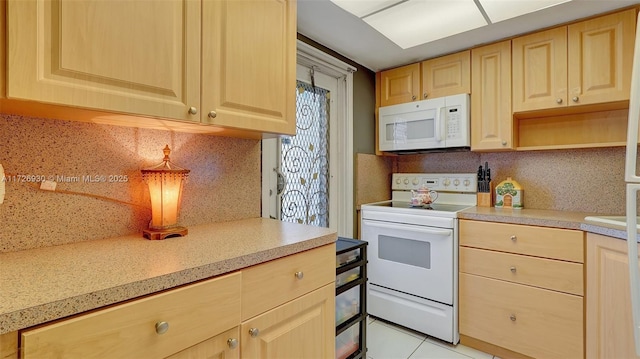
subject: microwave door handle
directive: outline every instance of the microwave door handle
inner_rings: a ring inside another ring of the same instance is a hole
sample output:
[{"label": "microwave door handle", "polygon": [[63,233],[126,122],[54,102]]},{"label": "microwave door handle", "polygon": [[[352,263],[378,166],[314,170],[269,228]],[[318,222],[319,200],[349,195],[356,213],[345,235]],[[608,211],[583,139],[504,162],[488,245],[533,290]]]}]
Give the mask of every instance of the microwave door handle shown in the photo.
[{"label": "microwave door handle", "polygon": [[435,126],[434,130],[435,134],[435,138],[437,142],[441,142],[442,141],[441,130],[441,122],[440,124],[441,118],[440,114],[442,109],[443,108],[436,110],[435,119]]}]

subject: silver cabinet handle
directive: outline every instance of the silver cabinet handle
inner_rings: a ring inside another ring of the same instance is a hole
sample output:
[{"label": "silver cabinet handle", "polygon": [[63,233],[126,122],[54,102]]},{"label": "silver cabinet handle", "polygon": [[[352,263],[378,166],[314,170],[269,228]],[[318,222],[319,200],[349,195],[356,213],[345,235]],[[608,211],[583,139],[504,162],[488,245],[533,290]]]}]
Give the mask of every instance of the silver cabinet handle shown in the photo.
[{"label": "silver cabinet handle", "polygon": [[428,97],[428,94],[425,92],[423,95],[425,99]]},{"label": "silver cabinet handle", "polygon": [[517,236],[516,235],[513,235],[509,238],[514,242],[518,241],[517,240]]},{"label": "silver cabinet handle", "polygon": [[572,98],[573,103],[574,102],[578,102],[579,101],[579,97],[576,96]]},{"label": "silver cabinet handle", "polygon": [[511,266],[510,269],[510,270],[512,273],[516,273],[516,268],[515,266]]},{"label": "silver cabinet handle", "polygon": [[197,114],[198,110],[197,112],[197,108],[192,106],[192,107],[189,108],[188,113],[192,115],[193,115]]},{"label": "silver cabinet handle", "polygon": [[556,100],[557,104],[561,104],[563,101],[563,99],[559,98],[557,99]]},{"label": "silver cabinet handle", "polygon": [[510,320],[514,322],[516,321],[516,316],[515,314],[511,314],[510,316]]},{"label": "silver cabinet handle", "polygon": [[217,114],[216,111],[210,111],[208,115],[208,117],[214,119],[212,118],[216,118]]},{"label": "silver cabinet handle", "polygon": [[157,322],[155,325],[155,329],[157,334],[163,334],[167,332],[169,328],[169,323],[167,322],[161,321],[163,322]]},{"label": "silver cabinet handle", "polygon": [[299,271],[295,273],[295,277],[298,279],[303,279],[304,275],[305,274],[301,271]]},{"label": "silver cabinet handle", "polygon": [[227,341],[227,346],[228,344],[229,348],[233,349],[237,348],[238,344],[238,340],[234,338],[229,338]]},{"label": "silver cabinet handle", "polygon": [[249,331],[250,336],[254,338],[258,336],[259,334],[259,329],[257,328],[250,328]]},{"label": "silver cabinet handle", "polygon": [[507,141],[503,140],[502,143],[503,146],[506,146],[507,145]]}]

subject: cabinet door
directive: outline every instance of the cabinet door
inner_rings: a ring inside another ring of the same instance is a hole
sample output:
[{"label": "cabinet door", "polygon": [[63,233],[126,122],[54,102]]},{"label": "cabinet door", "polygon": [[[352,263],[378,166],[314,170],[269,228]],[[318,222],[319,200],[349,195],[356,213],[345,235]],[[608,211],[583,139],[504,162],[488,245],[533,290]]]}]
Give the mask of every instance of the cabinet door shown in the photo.
[{"label": "cabinet door", "polygon": [[166,358],[168,359],[236,359],[240,358],[239,339],[239,328],[237,327],[227,331],[184,350]]},{"label": "cabinet door", "polygon": [[626,11],[605,16],[569,25],[568,30],[568,69],[569,105],[589,104],[614,101],[628,100],[630,96],[630,86],[635,30],[636,9],[631,9]]},{"label": "cabinet door", "polygon": [[296,48],[296,0],[217,1],[213,0],[203,0],[203,39],[202,44],[203,60],[202,89],[202,122],[234,128],[295,135]]},{"label": "cabinet door", "polygon": [[512,39],[512,45],[513,49],[512,54],[513,77],[512,81],[513,105],[513,112],[560,107],[565,107],[567,103],[567,27],[562,27]]},{"label": "cabinet door", "polygon": [[199,104],[200,52],[200,3],[189,0],[154,1],[120,1],[114,2],[94,0],[88,1],[60,0],[55,1],[35,0],[9,0],[7,10],[8,33],[7,42],[8,54],[7,97],[110,111],[187,120],[200,120],[188,112],[188,108]]},{"label": "cabinet door", "polygon": [[588,233],[587,238],[587,259],[586,281],[587,285],[586,302],[586,358],[638,358],[635,353],[633,331],[633,321],[630,296],[627,245],[626,241],[614,238]]},{"label": "cabinet door", "polygon": [[0,98],[6,98],[6,65],[5,67],[6,59],[6,1],[2,0],[0,3]]},{"label": "cabinet door", "polygon": [[420,95],[420,63],[415,63],[410,65],[384,71],[381,72],[380,80],[381,94],[380,107],[410,102],[419,99]]},{"label": "cabinet door", "polygon": [[335,285],[332,283],[278,307],[243,323],[241,327],[241,349],[243,358],[280,358],[284,359],[305,358],[335,358]]},{"label": "cabinet door", "polygon": [[472,62],[471,126],[471,149],[479,151],[484,150],[505,150],[514,148],[513,137],[513,128],[511,108],[511,41],[505,41],[477,48],[471,50]]},{"label": "cabinet door", "polygon": [[470,93],[471,89],[470,66],[470,50],[461,52],[421,62],[422,78],[422,99],[433,98],[464,93]]}]

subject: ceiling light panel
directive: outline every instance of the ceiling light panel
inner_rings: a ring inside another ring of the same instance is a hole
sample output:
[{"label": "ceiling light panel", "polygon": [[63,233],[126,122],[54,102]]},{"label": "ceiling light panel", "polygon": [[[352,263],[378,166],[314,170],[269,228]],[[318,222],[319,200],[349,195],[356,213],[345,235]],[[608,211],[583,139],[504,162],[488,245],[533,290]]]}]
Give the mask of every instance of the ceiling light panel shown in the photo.
[{"label": "ceiling light panel", "polygon": [[330,0],[336,5],[360,18],[369,15],[403,1],[405,0]]},{"label": "ceiling light panel", "polygon": [[409,0],[362,19],[368,24],[402,48],[405,49],[474,29],[487,25],[486,21],[473,0]]},{"label": "ceiling light panel", "polygon": [[492,23],[498,22],[519,16],[570,1],[571,0],[479,0],[479,2],[490,19]]}]

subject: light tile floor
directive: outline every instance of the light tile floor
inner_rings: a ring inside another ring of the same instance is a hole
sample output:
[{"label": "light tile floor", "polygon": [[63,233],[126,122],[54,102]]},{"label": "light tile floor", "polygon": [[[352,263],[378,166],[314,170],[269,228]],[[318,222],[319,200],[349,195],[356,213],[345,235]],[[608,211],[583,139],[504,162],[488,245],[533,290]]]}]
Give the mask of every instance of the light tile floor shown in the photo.
[{"label": "light tile floor", "polygon": [[367,338],[367,359],[479,359],[500,359],[489,354],[459,344],[456,346],[427,336],[427,335],[377,319],[373,317],[368,317]]}]

